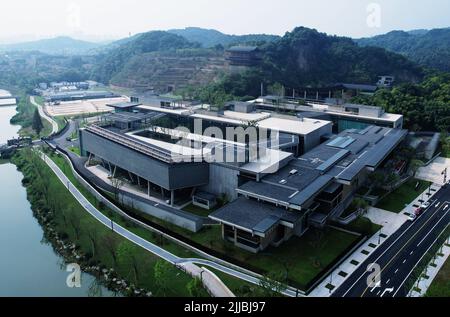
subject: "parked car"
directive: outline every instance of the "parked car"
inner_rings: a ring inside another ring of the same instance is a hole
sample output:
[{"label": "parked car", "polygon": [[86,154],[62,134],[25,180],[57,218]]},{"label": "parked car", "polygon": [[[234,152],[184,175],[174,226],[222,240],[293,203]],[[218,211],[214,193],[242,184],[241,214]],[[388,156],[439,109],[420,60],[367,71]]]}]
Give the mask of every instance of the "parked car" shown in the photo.
[{"label": "parked car", "polygon": [[408,218],[408,220],[412,222],[416,220],[417,218],[417,217],[414,213],[412,216],[411,214]]},{"label": "parked car", "polygon": [[423,213],[425,209],[421,207],[420,207],[416,209],[415,212],[416,217],[418,217]]},{"label": "parked car", "polygon": [[432,204],[429,202],[424,202],[421,206],[421,208],[425,210],[426,209]]}]

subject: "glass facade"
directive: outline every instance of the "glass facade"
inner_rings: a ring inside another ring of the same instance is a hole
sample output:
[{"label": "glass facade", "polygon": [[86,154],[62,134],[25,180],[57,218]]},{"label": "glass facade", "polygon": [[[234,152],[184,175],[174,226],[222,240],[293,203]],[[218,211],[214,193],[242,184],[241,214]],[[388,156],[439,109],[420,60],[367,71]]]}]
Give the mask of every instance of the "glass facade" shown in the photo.
[{"label": "glass facade", "polygon": [[358,122],[354,121],[340,119],[339,121],[338,119],[338,132],[340,133],[346,130],[353,129],[362,130],[366,128],[372,124],[362,122]]}]

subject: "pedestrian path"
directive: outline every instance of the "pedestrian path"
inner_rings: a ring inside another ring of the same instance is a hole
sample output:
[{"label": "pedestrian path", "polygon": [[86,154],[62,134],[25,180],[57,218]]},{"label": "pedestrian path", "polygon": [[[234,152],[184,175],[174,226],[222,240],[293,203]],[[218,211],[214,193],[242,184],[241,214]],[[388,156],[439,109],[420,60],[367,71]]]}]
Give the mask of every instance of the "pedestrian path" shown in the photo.
[{"label": "pedestrian path", "polygon": [[[41,153],[41,157],[52,170],[63,184],[67,187],[69,191],[85,210],[91,214],[97,220],[118,234],[146,250],[178,267],[182,266],[186,267],[187,264],[206,266],[210,267],[227,274],[253,284],[260,285],[261,278],[258,274],[251,275],[209,260],[199,259],[183,259],[138,236],[114,222],[98,210],[85,198],[53,161],[46,154]],[[213,287],[209,291],[212,296],[219,297],[229,297],[229,290],[225,288],[223,283],[215,274],[211,274],[207,269],[203,274],[204,281],[209,281],[204,287]],[[291,297],[300,296],[299,291],[289,286],[282,294]],[[194,275],[198,273],[197,271],[190,272],[188,269],[187,273]],[[190,265],[186,268],[193,268]]]},{"label": "pedestrian path", "polygon": [[444,177],[443,172],[447,167],[448,173],[447,182],[450,178],[450,158],[437,157],[431,164],[426,166],[419,168],[416,177],[418,179],[430,181],[436,184],[442,185],[444,181]]},{"label": "pedestrian path", "polygon": [[[181,258],[155,245],[124,228],[120,225],[114,222],[99,211],[88,201],[70,181],[54,162],[47,156],[43,155],[42,157],[47,164],[58,177],[62,183],[66,185],[70,193],[74,196],[84,209],[100,222],[118,234],[146,250],[174,265],[180,262]],[[204,285],[214,297],[231,297],[232,293],[218,278],[216,275],[204,270],[203,279]],[[191,262],[190,265],[185,266],[185,272],[197,278],[201,269]]]},{"label": "pedestrian path", "polygon": [[47,115],[43,109],[43,107],[36,102],[34,96],[30,96],[30,101],[33,105],[37,107],[40,115],[42,117],[52,125],[52,133],[50,134],[56,134],[59,130],[59,128],[57,122]]}]

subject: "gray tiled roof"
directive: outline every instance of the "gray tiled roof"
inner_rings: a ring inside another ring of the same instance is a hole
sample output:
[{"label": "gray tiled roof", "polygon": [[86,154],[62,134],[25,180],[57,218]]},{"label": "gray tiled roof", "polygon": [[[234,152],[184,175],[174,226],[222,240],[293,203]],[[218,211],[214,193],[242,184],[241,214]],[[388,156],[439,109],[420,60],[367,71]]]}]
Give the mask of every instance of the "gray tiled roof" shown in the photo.
[{"label": "gray tiled roof", "polygon": [[261,203],[257,201],[241,197],[210,215],[212,219],[225,223],[235,225],[248,230],[263,233],[275,225],[280,221],[295,223],[305,215],[301,212],[290,212],[285,209],[276,207],[268,204]]},{"label": "gray tiled roof", "polygon": [[[259,182],[250,182],[238,188],[259,198],[300,206],[307,202],[335,179],[351,182],[363,169],[377,167],[407,134],[407,130],[398,130],[371,126],[362,131],[356,130],[349,130],[344,132],[310,151],[298,159],[292,161],[285,167],[281,169],[276,173],[266,176]],[[345,148],[336,147],[332,144],[345,144]],[[339,142],[346,139],[353,140],[352,142]],[[333,143],[339,136],[341,139]]]}]

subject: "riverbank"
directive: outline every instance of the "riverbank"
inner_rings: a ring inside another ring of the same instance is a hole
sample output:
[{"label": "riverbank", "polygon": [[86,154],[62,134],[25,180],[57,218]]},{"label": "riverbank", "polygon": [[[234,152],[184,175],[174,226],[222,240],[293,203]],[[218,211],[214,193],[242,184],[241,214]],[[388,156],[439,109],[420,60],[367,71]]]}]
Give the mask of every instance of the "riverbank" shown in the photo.
[{"label": "riverbank", "polygon": [[38,139],[42,136],[46,136],[52,134],[52,125],[46,120],[42,117],[42,122],[44,127],[39,137],[32,128],[34,114],[37,108],[31,103],[28,95],[24,93],[20,94],[19,102],[16,108],[17,113],[11,118],[10,123],[14,125],[22,126],[19,131],[19,136],[24,137],[31,137],[34,139]]},{"label": "riverbank", "polygon": [[189,296],[194,294],[198,296],[208,296],[204,288],[198,289],[198,283],[188,275],[169,264],[161,260],[113,232],[103,226],[83,211],[83,209],[40,158],[30,150],[22,150],[13,158],[13,162],[18,166],[24,175],[24,184],[27,188],[28,198],[31,203],[35,214],[55,248],[59,252],[63,253],[67,260],[79,263],[83,269],[93,274],[103,281],[108,287],[115,289],[128,296]]}]

